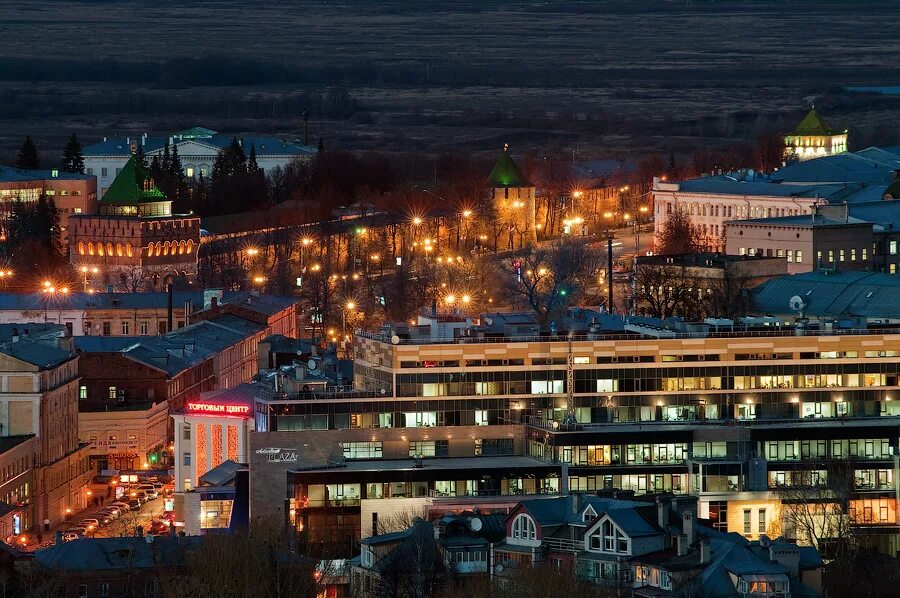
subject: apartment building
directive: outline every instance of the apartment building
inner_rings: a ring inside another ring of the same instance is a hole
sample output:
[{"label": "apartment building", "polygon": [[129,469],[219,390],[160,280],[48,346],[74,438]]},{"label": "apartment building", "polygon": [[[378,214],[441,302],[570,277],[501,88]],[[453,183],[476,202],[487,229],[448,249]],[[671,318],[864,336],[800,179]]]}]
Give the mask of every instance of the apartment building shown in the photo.
[{"label": "apartment building", "polygon": [[0,433],[14,449],[24,437],[33,437],[34,452],[8,465],[3,475],[4,484],[30,469],[33,485],[19,483],[7,496],[21,511],[21,530],[33,527],[46,528],[62,521],[72,512],[82,510],[86,504],[86,489],[92,475],[88,465],[88,449],[78,441],[78,358],[72,349],[65,327],[50,325],[35,325],[28,334],[14,326],[4,325],[0,327]]}]

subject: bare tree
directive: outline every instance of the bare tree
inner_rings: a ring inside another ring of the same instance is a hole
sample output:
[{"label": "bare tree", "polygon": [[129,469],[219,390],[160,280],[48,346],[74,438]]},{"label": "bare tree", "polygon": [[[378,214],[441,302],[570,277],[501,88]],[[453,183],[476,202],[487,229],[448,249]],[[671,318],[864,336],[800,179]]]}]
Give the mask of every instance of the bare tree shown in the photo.
[{"label": "bare tree", "polygon": [[692,222],[689,215],[680,205],[676,204],[672,213],[668,215],[656,239],[655,252],[659,254],[677,254],[696,253],[704,250],[705,246],[700,229]]},{"label": "bare tree", "polygon": [[501,261],[499,267],[504,278],[501,282],[502,289],[520,304],[533,312],[541,329],[546,329],[552,320],[561,316],[569,305],[580,296],[587,284],[593,280],[600,265],[600,255],[586,244],[578,240],[566,239],[550,247],[527,247],[521,256]]},{"label": "bare tree", "polygon": [[687,312],[697,308],[700,301],[693,291],[692,279],[685,265],[642,265],[638,262],[636,274],[636,304],[638,312],[654,317],[663,319],[675,316],[682,316],[688,318]]},{"label": "bare tree", "polygon": [[449,585],[452,577],[452,570],[445,560],[442,552],[435,539],[433,525],[420,519],[410,528],[410,535],[402,541],[387,554],[378,560],[374,566],[377,570],[372,596],[382,598],[428,598]]}]

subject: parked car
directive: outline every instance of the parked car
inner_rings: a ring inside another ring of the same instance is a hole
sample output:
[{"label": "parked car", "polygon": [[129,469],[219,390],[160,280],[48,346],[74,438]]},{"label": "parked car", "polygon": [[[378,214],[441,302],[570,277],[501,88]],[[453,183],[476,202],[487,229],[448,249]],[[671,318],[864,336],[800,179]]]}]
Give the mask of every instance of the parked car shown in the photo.
[{"label": "parked car", "polygon": [[67,529],[65,533],[70,533],[79,536],[84,536],[86,532],[86,528],[81,526],[74,526]]},{"label": "parked car", "polygon": [[62,533],[62,538],[63,542],[67,542],[79,539],[82,534],[72,529],[70,529]]},{"label": "parked car", "polygon": [[82,519],[80,523],[84,526],[88,526],[92,525],[96,527],[99,527],[100,523],[98,519],[96,518],[84,518],[86,519]]},{"label": "parked car", "polygon": [[159,497],[159,493],[155,487],[151,484],[146,484],[139,486],[138,490],[144,492],[149,500],[153,500]]},{"label": "parked car", "polygon": [[131,509],[132,510],[138,510],[140,509],[142,504],[139,498],[132,498],[132,499],[128,501],[128,505]]},{"label": "parked car", "polygon": [[119,508],[122,514],[131,510],[129,504],[125,501],[116,501],[112,503],[109,506]]},{"label": "parked car", "polygon": [[110,514],[114,518],[118,518],[123,512],[122,507],[112,504],[103,509],[101,512],[106,512]]}]

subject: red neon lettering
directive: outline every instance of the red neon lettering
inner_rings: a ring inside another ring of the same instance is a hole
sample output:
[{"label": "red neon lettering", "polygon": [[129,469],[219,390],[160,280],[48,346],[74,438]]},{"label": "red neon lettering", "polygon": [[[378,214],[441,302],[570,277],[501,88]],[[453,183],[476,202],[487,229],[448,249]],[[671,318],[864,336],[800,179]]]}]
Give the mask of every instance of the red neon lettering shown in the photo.
[{"label": "red neon lettering", "polygon": [[241,415],[248,414],[250,410],[249,406],[245,405],[230,405],[220,404],[198,403],[187,403],[188,410],[197,412],[212,413],[220,413],[236,415]]}]

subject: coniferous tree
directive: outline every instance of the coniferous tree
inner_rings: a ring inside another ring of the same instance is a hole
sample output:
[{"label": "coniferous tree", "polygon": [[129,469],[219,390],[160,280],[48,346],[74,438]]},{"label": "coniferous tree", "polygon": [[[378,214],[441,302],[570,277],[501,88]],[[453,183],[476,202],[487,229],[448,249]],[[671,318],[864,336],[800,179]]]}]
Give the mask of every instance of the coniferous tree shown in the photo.
[{"label": "coniferous tree", "polygon": [[75,134],[74,132],[67,143],[62,156],[61,166],[61,170],[65,172],[83,174],[85,169],[84,159],[82,152],[82,148]]},{"label": "coniferous tree", "polygon": [[29,170],[35,170],[40,169],[40,162],[35,145],[29,134],[25,139],[17,157],[16,166],[18,168]]},{"label": "coniferous tree", "polygon": [[178,213],[187,213],[190,209],[190,196],[182,164],[178,154],[177,145],[173,145],[172,149],[166,183],[168,188],[164,190],[173,202],[173,209]]},{"label": "coniferous tree", "polygon": [[257,206],[265,202],[268,195],[267,182],[266,176],[264,170],[259,166],[256,154],[255,145],[252,145],[247,164],[248,191],[252,193],[252,202]]}]

